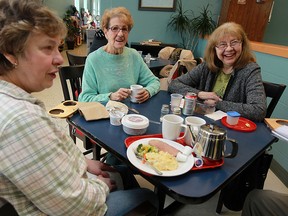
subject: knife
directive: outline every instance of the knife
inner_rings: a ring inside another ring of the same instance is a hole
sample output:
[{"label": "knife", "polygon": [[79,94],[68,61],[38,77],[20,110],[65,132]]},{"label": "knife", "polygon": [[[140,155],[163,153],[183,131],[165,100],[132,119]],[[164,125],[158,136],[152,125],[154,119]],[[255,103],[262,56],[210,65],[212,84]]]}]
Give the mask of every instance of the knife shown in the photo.
[{"label": "knife", "polygon": [[128,108],[129,110],[137,114],[141,113],[140,112],[133,108],[129,107]]}]

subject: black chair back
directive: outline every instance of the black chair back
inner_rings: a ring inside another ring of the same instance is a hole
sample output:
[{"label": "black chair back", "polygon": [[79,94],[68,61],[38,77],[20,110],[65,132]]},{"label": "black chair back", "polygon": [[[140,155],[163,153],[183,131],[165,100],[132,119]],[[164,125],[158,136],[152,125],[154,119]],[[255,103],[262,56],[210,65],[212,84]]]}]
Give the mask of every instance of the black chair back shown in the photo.
[{"label": "black chair back", "polygon": [[[64,97],[64,100],[69,100],[73,99],[74,101],[78,101],[78,97],[81,92],[82,88],[82,80],[84,69],[84,65],[75,65],[73,66],[66,66],[60,67],[59,74],[62,88]],[[70,88],[67,86],[69,86],[68,83],[70,83]],[[72,98],[71,96],[72,94]]]},{"label": "black chair back", "polygon": [[66,52],[66,53],[68,60],[70,66],[75,65],[81,65],[85,64],[85,63],[87,56],[81,56],[75,55],[67,51]]},{"label": "black chair back", "polygon": [[109,42],[108,41],[105,36],[104,32],[100,29],[97,29],[97,30],[94,36],[93,41],[90,47],[88,55],[89,54],[92,52],[105,45]]},{"label": "black chair back", "polygon": [[266,95],[267,98],[271,98],[271,99],[268,105],[267,109],[266,118],[270,118],[276,106],[284,91],[286,87],[286,85],[282,84],[278,84],[265,81],[263,81],[263,83]]}]

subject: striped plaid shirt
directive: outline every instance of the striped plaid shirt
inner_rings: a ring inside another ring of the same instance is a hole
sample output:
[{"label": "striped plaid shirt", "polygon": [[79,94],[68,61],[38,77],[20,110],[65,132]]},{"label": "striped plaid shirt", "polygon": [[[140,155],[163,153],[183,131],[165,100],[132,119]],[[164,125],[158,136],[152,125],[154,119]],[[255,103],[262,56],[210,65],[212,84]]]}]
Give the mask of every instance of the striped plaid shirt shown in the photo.
[{"label": "striped plaid shirt", "polygon": [[81,152],[62,128],[58,127],[46,113],[43,103],[32,96],[20,88],[10,83],[0,80],[0,187],[0,203],[2,198],[11,203],[15,208],[19,215],[81,215],[104,215],[107,208],[105,202],[109,192],[109,189],[105,183],[96,179],[88,179],[86,174],[87,166],[85,158]]}]

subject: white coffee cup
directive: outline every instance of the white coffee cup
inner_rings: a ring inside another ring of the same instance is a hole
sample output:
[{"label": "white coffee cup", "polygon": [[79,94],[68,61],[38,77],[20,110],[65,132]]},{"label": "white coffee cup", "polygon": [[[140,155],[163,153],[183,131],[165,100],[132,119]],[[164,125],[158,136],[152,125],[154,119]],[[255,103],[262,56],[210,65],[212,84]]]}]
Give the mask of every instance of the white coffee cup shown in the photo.
[{"label": "white coffee cup", "polygon": [[[168,114],[163,116],[162,127],[162,135],[164,139],[173,140],[177,140],[185,137],[187,133],[188,128],[184,123],[183,125],[184,120],[182,117],[174,114]],[[181,137],[179,137],[181,130],[181,128],[184,128],[184,135]]]},{"label": "white coffee cup", "polygon": [[134,103],[137,103],[137,99],[135,97],[139,92],[139,91],[143,89],[143,86],[141,85],[134,84],[136,85],[131,85],[130,88],[131,90],[130,101]]},{"label": "white coffee cup", "polygon": [[[184,138],[185,143],[189,145],[193,146],[197,136],[198,136],[199,131],[201,126],[207,123],[206,122],[204,119],[203,119],[199,117],[194,116],[190,116],[185,118],[185,123],[188,127],[188,130],[185,137]],[[193,132],[193,137],[192,135]]]}]

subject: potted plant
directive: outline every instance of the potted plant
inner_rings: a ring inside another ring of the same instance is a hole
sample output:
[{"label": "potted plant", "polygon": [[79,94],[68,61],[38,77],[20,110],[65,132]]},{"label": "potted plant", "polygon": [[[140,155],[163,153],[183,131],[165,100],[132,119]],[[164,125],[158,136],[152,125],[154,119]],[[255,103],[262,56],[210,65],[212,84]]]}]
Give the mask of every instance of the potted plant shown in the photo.
[{"label": "potted plant", "polygon": [[208,3],[206,7],[204,6],[199,16],[193,18],[191,21],[190,25],[194,32],[195,33],[201,38],[203,38],[207,35],[211,34],[214,30],[216,27],[216,23],[212,18],[212,12],[207,8],[209,8],[209,4]]},{"label": "potted plant", "polygon": [[70,49],[74,49],[76,38],[80,33],[80,28],[75,24],[75,20],[73,18],[73,13],[71,9],[68,9],[65,14],[63,20],[65,22],[67,29],[67,35],[65,40],[67,45],[67,48]]},{"label": "potted plant", "polygon": [[216,27],[216,23],[212,18],[212,13],[209,9],[209,4],[205,5],[200,12],[200,15],[191,19],[190,25],[191,31],[191,48],[193,51],[196,47],[199,41],[199,38],[204,38],[212,33]]},{"label": "potted plant", "polygon": [[199,37],[202,38],[212,33],[216,27],[216,22],[212,18],[212,13],[209,9],[209,4],[203,7],[201,11],[199,16],[195,17],[193,11],[187,10],[183,12],[182,5],[182,0],[178,0],[177,13],[172,15],[167,25],[167,27],[172,29],[178,32],[181,38],[183,48],[188,49],[194,51],[199,41]]},{"label": "potted plant", "polygon": [[175,31],[178,32],[181,38],[181,46],[184,46],[182,47],[187,48],[187,41],[190,34],[190,15],[192,18],[193,12],[190,10],[183,11],[182,4],[182,0],[180,0],[177,2],[177,6],[176,13],[172,15],[171,15],[170,19],[167,25],[167,28],[170,28]]}]

